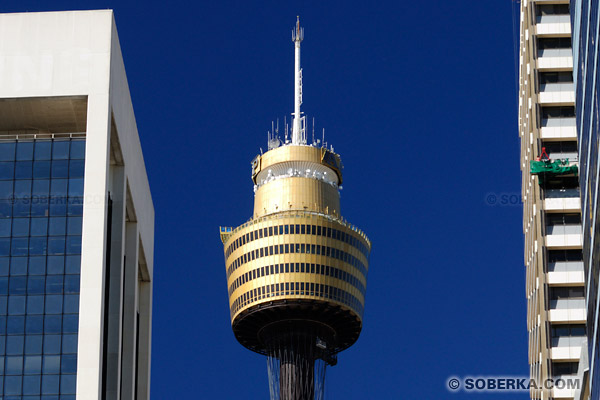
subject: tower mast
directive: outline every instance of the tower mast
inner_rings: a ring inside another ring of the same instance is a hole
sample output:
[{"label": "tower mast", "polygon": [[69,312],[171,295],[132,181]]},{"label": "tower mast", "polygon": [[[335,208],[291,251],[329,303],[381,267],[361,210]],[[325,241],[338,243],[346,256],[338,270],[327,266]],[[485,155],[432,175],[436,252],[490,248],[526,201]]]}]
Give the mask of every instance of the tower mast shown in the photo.
[{"label": "tower mast", "polygon": [[294,81],[295,85],[294,96],[294,107],[292,133],[292,144],[297,145],[306,144],[306,140],[303,122],[303,118],[301,115],[300,107],[302,103],[302,70],[300,64],[300,45],[304,36],[304,30],[300,26],[299,17],[298,15],[296,25],[292,32],[292,40],[295,45],[295,72],[294,70],[295,77]]}]

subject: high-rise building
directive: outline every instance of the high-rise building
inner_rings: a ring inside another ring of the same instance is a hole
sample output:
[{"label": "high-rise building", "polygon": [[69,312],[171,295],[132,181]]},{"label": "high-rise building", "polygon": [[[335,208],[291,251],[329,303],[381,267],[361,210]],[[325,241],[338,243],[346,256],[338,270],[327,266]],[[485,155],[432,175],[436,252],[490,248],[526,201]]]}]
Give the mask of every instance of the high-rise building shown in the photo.
[{"label": "high-rise building", "polygon": [[302,99],[302,71],[300,67],[300,44],[304,37],[298,21],[292,34],[295,50],[295,105],[290,138],[286,127],[283,141],[279,140],[278,129],[270,132],[267,152],[256,156],[252,163],[252,179],[255,186],[254,211],[251,220],[236,228],[220,228],[224,248],[229,302],[233,332],[240,343],[249,349],[268,356],[270,394],[272,399],[293,400],[322,399],[325,367],[336,363],[336,354],[355,343],[361,331],[371,242],[364,233],[343,219],[340,210],[339,188],[342,182],[342,164],[339,155],[323,142],[308,138],[305,119],[300,110]]},{"label": "high-rise building", "polygon": [[583,257],[586,282],[587,328],[588,352],[587,350],[586,364],[582,363],[579,374],[585,384],[581,399],[588,399],[587,389],[592,399],[600,398],[600,333],[598,308],[600,303],[599,289],[600,266],[600,222],[598,204],[599,161],[598,156],[600,149],[600,118],[599,91],[600,71],[597,66],[599,58],[598,54],[599,4],[598,0],[571,0],[572,14],[574,70],[576,93],[576,115],[579,144],[581,196],[583,229]]},{"label": "high-rise building", "polygon": [[[578,158],[574,101],[573,64],[571,45],[570,6],[567,0],[553,1],[520,1],[520,45],[518,57],[519,69],[519,114],[518,118],[521,153],[524,247],[524,258],[526,269],[527,327],[529,335],[529,355],[530,375],[540,386],[551,379],[573,377],[577,374],[582,345],[585,349],[585,326],[586,320],[579,183],[577,174]],[[572,399],[576,393],[573,387],[531,389],[531,399]]]},{"label": "high-rise building", "polygon": [[0,398],[42,400],[149,399],[149,391],[154,211],[112,10],[92,11],[0,14]]}]

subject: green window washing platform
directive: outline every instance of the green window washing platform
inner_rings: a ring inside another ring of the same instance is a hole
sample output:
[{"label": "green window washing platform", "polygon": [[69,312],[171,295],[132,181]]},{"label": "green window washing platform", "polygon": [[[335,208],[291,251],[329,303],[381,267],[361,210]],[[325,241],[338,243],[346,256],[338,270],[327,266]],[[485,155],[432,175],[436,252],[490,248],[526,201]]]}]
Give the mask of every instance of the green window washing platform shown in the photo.
[{"label": "green window washing platform", "polygon": [[530,161],[530,173],[539,177],[539,184],[542,185],[546,179],[550,179],[557,176],[568,175],[573,175],[577,176],[578,168],[576,165],[569,166],[569,160],[567,159],[560,160],[550,160]]}]

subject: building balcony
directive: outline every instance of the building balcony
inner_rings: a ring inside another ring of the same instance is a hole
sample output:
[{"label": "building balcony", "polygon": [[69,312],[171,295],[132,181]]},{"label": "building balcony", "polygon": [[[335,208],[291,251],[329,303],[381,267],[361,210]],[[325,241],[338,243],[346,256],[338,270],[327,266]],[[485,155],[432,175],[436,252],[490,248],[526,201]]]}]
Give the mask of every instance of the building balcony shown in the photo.
[{"label": "building balcony", "polygon": [[547,83],[540,85],[540,92],[538,98],[540,104],[545,105],[573,105],[575,100],[574,89],[573,83]]},{"label": "building balcony", "polygon": [[569,48],[562,48],[558,49],[546,49],[540,50],[538,54],[537,65],[538,70],[572,70],[573,66],[572,50]]},{"label": "building balcony", "polygon": [[582,237],[581,232],[577,234],[550,234],[546,236],[546,246],[550,249],[578,249],[582,248]]},{"label": "building balcony", "polygon": [[[587,314],[587,311],[585,307],[585,299],[581,298],[570,299],[550,300],[550,310],[548,310],[549,317],[549,321],[553,323],[585,323]],[[568,343],[564,340],[574,340],[575,339],[572,337],[557,338],[564,341],[557,343],[552,346],[562,347],[567,344],[570,346],[571,342]],[[579,346],[582,344],[579,342],[572,342]]]},{"label": "building balcony", "polygon": [[577,139],[576,122],[575,117],[570,117],[566,118],[548,118],[542,120],[541,135],[541,139]]},{"label": "building balcony", "polygon": [[566,337],[562,338],[552,338],[552,346],[550,356],[553,361],[578,361],[580,357],[581,353],[581,344],[585,337]]},{"label": "building balcony", "polygon": [[574,198],[548,198],[544,200],[544,211],[576,212],[580,211],[580,197]]},{"label": "building balcony", "polygon": [[541,36],[545,36],[549,37],[556,36],[563,36],[571,34],[570,15],[566,14],[567,15],[546,15],[537,17],[536,26],[536,35]]},{"label": "building balcony", "polygon": [[544,191],[544,211],[571,212],[579,212],[581,207],[580,202],[580,193],[579,188],[572,188],[568,189],[548,189]]},{"label": "building balcony", "polygon": [[583,261],[559,261],[557,262],[549,262],[547,265],[547,283],[552,286],[584,286],[584,272]]},{"label": "building balcony", "polygon": [[[552,398],[557,399],[573,399],[575,394],[575,390],[572,388],[563,388],[561,389],[556,388],[552,389]],[[575,376],[565,376],[564,379],[575,379]],[[558,379],[560,377],[555,377],[554,380]]]}]

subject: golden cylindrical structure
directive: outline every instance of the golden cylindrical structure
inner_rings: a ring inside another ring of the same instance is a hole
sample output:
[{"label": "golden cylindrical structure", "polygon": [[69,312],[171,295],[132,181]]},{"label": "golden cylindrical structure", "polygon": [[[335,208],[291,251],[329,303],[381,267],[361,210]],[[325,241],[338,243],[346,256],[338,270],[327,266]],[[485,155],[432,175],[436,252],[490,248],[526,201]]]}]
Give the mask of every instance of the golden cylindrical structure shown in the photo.
[{"label": "golden cylindrical structure", "polygon": [[232,328],[239,342],[252,350],[266,355],[271,337],[282,326],[307,326],[317,331],[320,338],[327,338],[328,353],[334,354],[350,346],[357,340],[361,330],[371,243],[362,231],[343,220],[340,213],[339,186],[342,181],[342,165],[339,155],[325,148],[305,145],[285,145],[256,157],[252,163],[252,178],[255,184],[255,199],[253,219],[237,228],[220,228],[224,247]]}]

